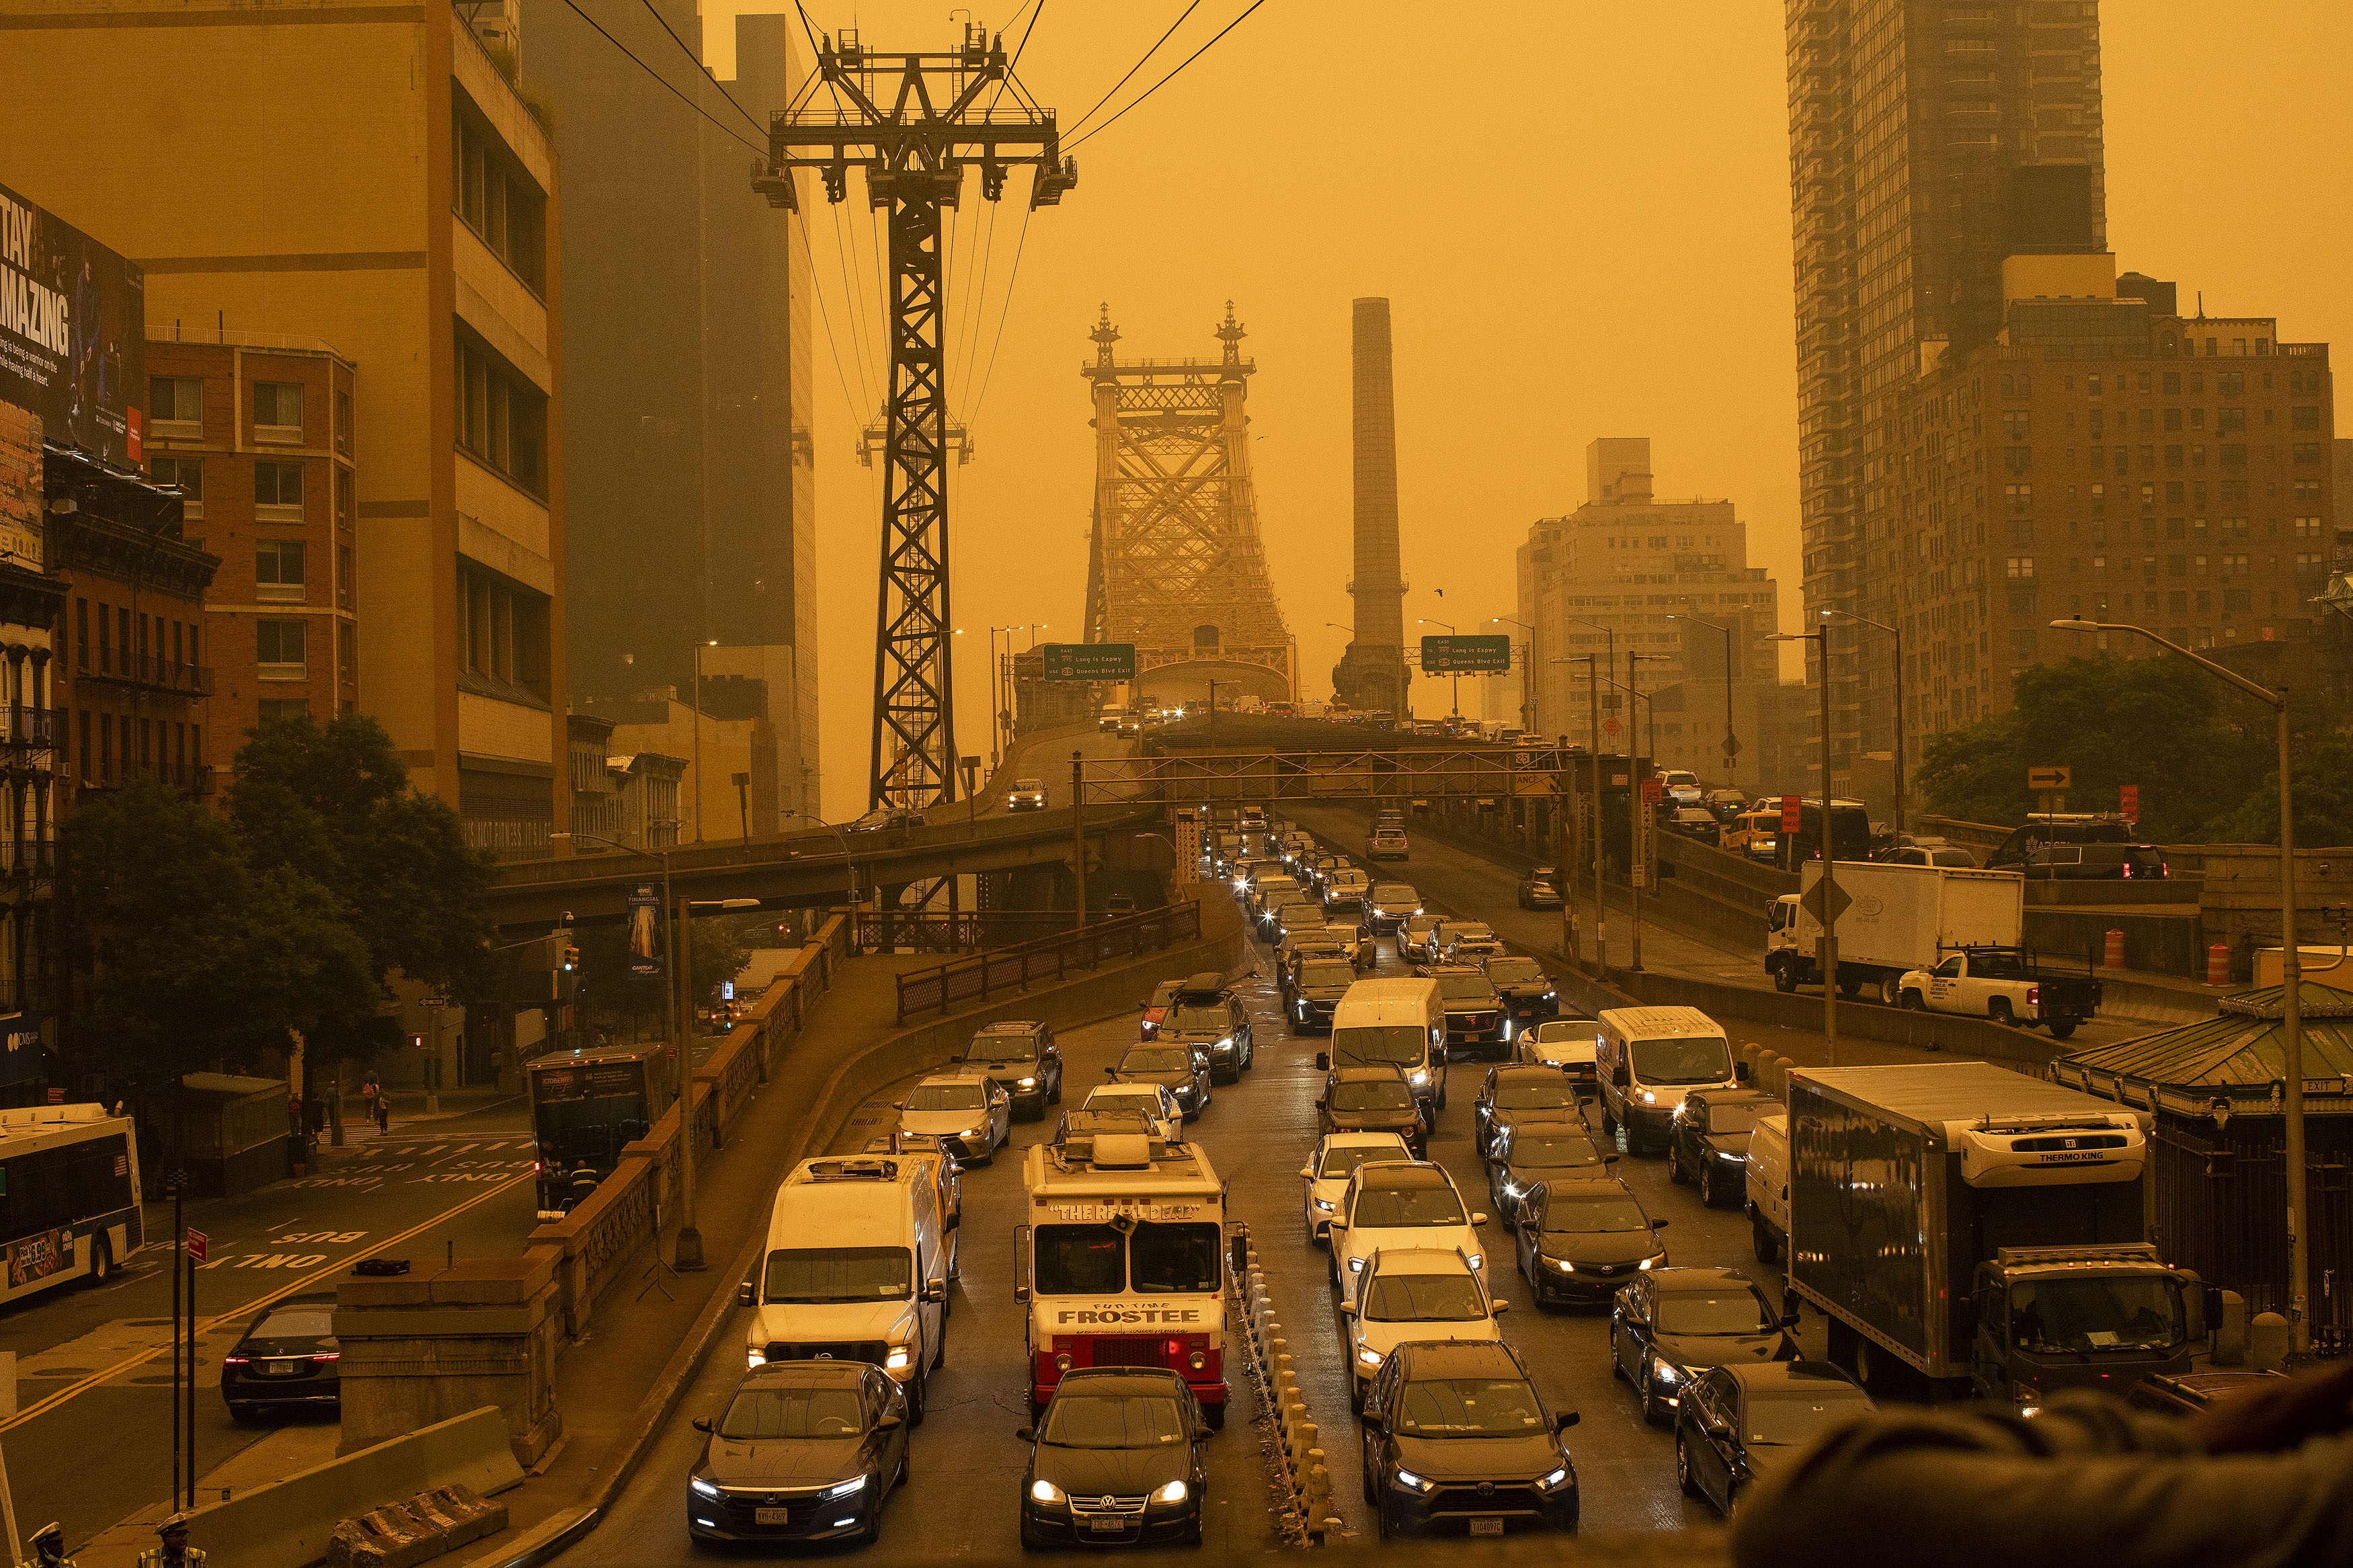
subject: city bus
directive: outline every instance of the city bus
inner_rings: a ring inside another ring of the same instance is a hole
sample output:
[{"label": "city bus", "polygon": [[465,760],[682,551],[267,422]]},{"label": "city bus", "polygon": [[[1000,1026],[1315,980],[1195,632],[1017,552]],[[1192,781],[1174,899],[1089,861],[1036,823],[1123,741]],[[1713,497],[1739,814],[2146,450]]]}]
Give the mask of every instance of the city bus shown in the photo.
[{"label": "city bus", "polygon": [[557,1220],[615,1169],[625,1145],[647,1137],[674,1100],[672,1065],[663,1047],[641,1051],[579,1049],[552,1053],[529,1063],[528,1074],[535,1147],[539,1222]]},{"label": "city bus", "polygon": [[77,1278],[100,1283],[143,1243],[136,1137],[131,1119],[111,1115],[100,1104],[83,1103],[0,1110],[0,1263],[5,1263],[0,1302],[13,1301]]}]

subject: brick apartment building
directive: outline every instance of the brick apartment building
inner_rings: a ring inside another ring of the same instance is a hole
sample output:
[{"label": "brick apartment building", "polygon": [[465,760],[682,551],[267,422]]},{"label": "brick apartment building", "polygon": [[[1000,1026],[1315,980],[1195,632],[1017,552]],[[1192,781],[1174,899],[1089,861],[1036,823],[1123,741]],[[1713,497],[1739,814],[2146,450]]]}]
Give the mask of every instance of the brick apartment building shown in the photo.
[{"label": "brick apartment building", "polygon": [[227,763],[247,731],[263,720],[307,714],[321,721],[354,710],[358,702],[353,365],[326,345],[228,333],[213,342],[172,341],[169,328],[148,342],[149,405],[145,449],[152,476],[183,493],[186,542],[222,561],[205,598],[204,636],[211,673],[209,707],[217,762]]}]

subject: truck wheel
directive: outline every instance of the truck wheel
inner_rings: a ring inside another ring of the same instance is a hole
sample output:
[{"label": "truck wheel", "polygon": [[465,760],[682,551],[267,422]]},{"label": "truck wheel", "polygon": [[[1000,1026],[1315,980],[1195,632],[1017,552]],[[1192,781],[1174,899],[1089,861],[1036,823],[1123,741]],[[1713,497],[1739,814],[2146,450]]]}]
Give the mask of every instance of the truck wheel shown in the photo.
[{"label": "truck wheel", "polygon": [[1798,990],[1799,981],[1793,965],[1785,963],[1776,966],[1773,972],[1773,980],[1777,990],[1784,994],[1793,994]]},{"label": "truck wheel", "polygon": [[2016,1022],[2010,1001],[2004,997],[1995,997],[1989,1004],[1989,1015],[1991,1021],[1997,1025],[2007,1027],[2015,1026]]},{"label": "truck wheel", "polygon": [[1899,975],[1890,974],[1883,977],[1880,985],[1880,999],[1883,1004],[1893,1006],[1900,1004],[1902,997]]},{"label": "truck wheel", "polygon": [[2062,1040],[2069,1039],[2075,1033],[2079,1021],[2072,1019],[2055,1019],[2049,1022],[2048,1026],[2053,1037]]},{"label": "truck wheel", "polygon": [[1916,989],[1906,989],[1901,994],[1900,1005],[1904,1010],[1917,1012],[1926,1011],[1924,995]]},{"label": "truck wheel", "polygon": [[1760,1262],[1769,1265],[1778,1262],[1779,1252],[1778,1245],[1769,1226],[1761,1217],[1752,1218],[1752,1240],[1755,1255]]}]

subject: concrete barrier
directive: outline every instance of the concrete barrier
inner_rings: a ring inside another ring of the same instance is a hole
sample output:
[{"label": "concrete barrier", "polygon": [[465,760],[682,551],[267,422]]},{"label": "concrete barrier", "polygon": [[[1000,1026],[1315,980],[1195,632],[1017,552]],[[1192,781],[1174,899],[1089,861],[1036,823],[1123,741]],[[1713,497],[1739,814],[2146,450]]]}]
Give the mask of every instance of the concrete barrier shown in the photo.
[{"label": "concrete barrier", "polygon": [[206,1552],[211,1568],[302,1568],[327,1557],[339,1521],[441,1488],[462,1486],[485,1498],[519,1485],[524,1475],[510,1449],[506,1416],[497,1406],[485,1406],[195,1510],[190,1517],[190,1543]]}]

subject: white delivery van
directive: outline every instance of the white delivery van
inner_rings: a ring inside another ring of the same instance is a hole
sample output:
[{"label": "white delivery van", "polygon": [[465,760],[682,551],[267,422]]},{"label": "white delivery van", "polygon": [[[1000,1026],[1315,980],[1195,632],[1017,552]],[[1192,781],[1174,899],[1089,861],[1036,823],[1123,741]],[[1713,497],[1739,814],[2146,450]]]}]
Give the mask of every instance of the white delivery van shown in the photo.
[{"label": "white delivery van", "polygon": [[1334,1010],[1329,1049],[1316,1056],[1316,1068],[1394,1065],[1404,1072],[1431,1126],[1446,1102],[1446,1021],[1442,998],[1436,980],[1418,978],[1364,980],[1352,984]]},{"label": "white delivery van", "polygon": [[906,1389],[910,1424],[923,1420],[929,1373],[944,1362],[945,1314],[951,1268],[932,1152],[816,1158],[796,1166],[776,1191],[760,1271],[739,1287],[739,1301],[755,1309],[746,1337],[747,1363],[752,1367],[780,1361],[828,1359],[875,1363]]},{"label": "white delivery van", "polygon": [[1699,1009],[1687,1006],[1644,1006],[1601,1011],[1598,1016],[1596,1067],[1605,1137],[1624,1124],[1629,1153],[1666,1148],[1672,1123],[1687,1090],[1731,1086],[1747,1080],[1748,1066],[1736,1061],[1721,1026]]},{"label": "white delivery van", "polygon": [[1759,1261],[1769,1265],[1780,1261],[1788,1233],[1788,1121],[1786,1111],[1757,1117],[1746,1156],[1746,1208],[1752,1223],[1754,1252]]}]

